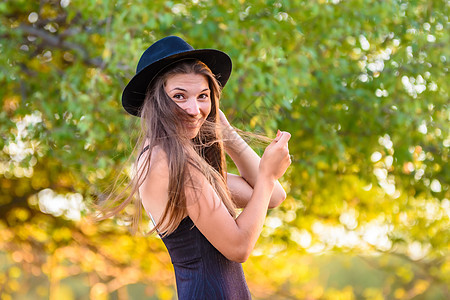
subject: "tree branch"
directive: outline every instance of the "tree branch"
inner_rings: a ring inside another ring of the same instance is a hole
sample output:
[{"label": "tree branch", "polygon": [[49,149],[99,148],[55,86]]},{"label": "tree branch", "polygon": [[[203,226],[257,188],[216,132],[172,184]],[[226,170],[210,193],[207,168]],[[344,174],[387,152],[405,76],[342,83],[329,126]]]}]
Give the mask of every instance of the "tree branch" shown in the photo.
[{"label": "tree branch", "polygon": [[29,35],[35,36],[41,38],[44,42],[53,47],[58,48],[70,50],[74,50],[82,58],[84,62],[90,65],[100,68],[104,68],[105,64],[101,58],[91,58],[87,50],[78,44],[66,41],[59,36],[50,34],[44,30],[32,26],[24,25],[19,25],[18,29]]}]

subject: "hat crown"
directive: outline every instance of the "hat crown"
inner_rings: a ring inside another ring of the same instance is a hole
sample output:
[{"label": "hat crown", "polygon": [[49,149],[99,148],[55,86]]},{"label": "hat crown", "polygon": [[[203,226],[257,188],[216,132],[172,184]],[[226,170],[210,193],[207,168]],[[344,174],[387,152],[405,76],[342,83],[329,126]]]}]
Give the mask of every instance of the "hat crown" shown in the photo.
[{"label": "hat crown", "polygon": [[156,42],[149,47],[142,55],[139,61],[137,66],[136,73],[138,73],[147,66],[155,62],[167,57],[180,53],[195,50],[194,48],[182,39],[176,36],[168,36]]}]

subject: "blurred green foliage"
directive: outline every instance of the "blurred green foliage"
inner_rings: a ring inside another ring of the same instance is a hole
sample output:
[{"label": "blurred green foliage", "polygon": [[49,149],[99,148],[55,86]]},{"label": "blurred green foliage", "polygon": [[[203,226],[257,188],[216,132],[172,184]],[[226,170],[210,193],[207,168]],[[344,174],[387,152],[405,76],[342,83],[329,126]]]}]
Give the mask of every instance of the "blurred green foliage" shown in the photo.
[{"label": "blurred green foliage", "polygon": [[[178,35],[197,48],[217,48],[229,53],[234,63],[232,76],[224,91],[221,108],[236,127],[273,136],[278,128],[291,132],[290,150],[294,160],[282,182],[289,194],[285,204],[269,213],[263,233],[252,256],[243,266],[254,299],[450,299],[450,221],[449,178],[450,116],[448,88],[449,32],[448,1],[355,0],[273,1],[218,0],[156,1],[5,0],[0,3],[0,135],[0,299],[132,299],[136,298],[169,299],[175,297],[173,269],[163,245],[157,237],[129,236],[125,221],[117,219],[95,224],[86,222],[86,203],[101,197],[118,173],[127,174],[122,168],[133,146],[138,120],[124,113],[120,104],[121,91],[132,75],[141,53],[154,41],[168,35]],[[143,232],[149,220],[143,220]]]}]

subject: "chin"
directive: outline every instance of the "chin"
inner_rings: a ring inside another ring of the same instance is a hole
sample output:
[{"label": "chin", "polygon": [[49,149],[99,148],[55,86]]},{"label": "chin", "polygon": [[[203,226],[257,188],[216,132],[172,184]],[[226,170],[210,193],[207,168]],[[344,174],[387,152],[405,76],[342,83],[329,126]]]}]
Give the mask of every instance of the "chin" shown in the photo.
[{"label": "chin", "polygon": [[199,130],[195,130],[195,132],[190,131],[186,133],[186,135],[189,139],[193,139],[197,137],[199,133]]},{"label": "chin", "polygon": [[197,137],[198,137],[198,131],[195,135],[193,134],[190,135],[190,138],[193,139]]}]

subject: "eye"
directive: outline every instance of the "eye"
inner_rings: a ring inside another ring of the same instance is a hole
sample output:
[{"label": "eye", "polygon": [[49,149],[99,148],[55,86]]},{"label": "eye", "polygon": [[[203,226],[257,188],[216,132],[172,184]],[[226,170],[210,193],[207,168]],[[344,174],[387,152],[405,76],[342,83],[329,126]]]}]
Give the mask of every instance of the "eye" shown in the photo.
[{"label": "eye", "polygon": [[177,100],[183,100],[184,99],[184,95],[179,93],[174,95],[171,97]]},{"label": "eye", "polygon": [[209,98],[209,95],[205,93],[199,95],[199,99],[200,99],[204,100]]}]

